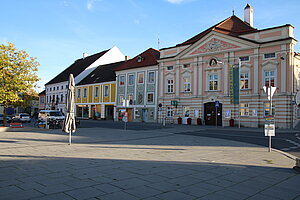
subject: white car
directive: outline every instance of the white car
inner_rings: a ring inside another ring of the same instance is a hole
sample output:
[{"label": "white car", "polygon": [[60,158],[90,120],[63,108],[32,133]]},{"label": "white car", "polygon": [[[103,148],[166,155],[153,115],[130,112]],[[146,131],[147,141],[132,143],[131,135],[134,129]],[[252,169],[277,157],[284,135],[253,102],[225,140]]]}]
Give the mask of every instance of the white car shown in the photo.
[{"label": "white car", "polygon": [[64,120],[65,118],[65,117],[61,111],[55,110],[41,110],[38,115],[38,119],[43,121],[47,121],[47,119],[52,120]]},{"label": "white car", "polygon": [[14,116],[16,117],[13,117],[13,121],[16,122],[29,122],[29,123],[31,122],[31,118],[29,114],[27,113],[20,113]]}]

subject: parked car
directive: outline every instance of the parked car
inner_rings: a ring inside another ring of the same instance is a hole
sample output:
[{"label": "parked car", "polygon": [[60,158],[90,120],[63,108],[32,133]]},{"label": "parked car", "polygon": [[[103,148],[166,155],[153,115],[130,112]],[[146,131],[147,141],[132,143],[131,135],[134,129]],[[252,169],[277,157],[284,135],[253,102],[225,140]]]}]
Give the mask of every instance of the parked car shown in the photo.
[{"label": "parked car", "polygon": [[20,113],[16,115],[15,115],[12,120],[15,122],[29,122],[29,123],[31,122],[31,118],[29,114],[27,113]]},{"label": "parked car", "polygon": [[[10,116],[6,116],[6,122],[9,123],[11,122],[12,118]],[[2,114],[0,114],[0,123],[3,123],[4,121],[4,115]]]},{"label": "parked car", "polygon": [[47,119],[52,120],[64,120],[65,118],[65,117],[61,111],[55,110],[41,110],[38,115],[38,119],[43,121],[47,121]]}]

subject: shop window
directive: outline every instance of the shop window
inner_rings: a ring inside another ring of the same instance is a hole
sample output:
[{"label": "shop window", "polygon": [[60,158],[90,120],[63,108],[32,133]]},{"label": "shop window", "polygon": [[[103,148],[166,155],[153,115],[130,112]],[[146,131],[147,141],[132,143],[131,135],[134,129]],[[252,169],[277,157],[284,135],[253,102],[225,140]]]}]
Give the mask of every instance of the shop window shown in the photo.
[{"label": "shop window", "polygon": [[243,116],[249,116],[249,110],[250,112],[249,108],[249,104],[245,104],[241,103],[240,106],[240,115]]},{"label": "shop window", "polygon": [[183,116],[186,117],[190,117],[190,107],[186,106],[184,106],[183,109]]}]

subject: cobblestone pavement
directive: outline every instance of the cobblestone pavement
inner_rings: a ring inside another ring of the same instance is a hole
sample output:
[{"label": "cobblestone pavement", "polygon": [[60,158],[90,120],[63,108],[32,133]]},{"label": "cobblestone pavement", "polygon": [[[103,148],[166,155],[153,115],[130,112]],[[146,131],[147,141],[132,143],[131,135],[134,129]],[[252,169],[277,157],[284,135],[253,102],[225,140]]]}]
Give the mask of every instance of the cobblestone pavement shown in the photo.
[{"label": "cobblestone pavement", "polygon": [[59,130],[46,130],[25,128],[12,131],[0,133],[0,199],[39,199],[43,200],[48,199],[75,199],[79,200],[88,199],[100,199],[107,200],[122,199],[126,200],[135,199],[145,199],[150,200],[161,199],[165,200],[206,199],[271,199],[295,199],[300,200],[300,174],[292,169],[295,164],[294,160],[276,151],[268,152],[267,148],[244,143],[226,140],[175,134],[171,132],[184,130],[175,129],[147,130],[141,131],[98,128],[80,128],[73,137],[73,145],[67,145],[68,137]]}]

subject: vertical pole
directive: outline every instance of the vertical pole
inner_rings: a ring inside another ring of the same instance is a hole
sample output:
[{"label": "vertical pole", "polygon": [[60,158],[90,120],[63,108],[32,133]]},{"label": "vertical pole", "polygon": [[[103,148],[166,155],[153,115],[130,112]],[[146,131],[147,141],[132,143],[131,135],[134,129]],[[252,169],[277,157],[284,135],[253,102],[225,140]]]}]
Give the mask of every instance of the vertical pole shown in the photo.
[{"label": "vertical pole", "polygon": [[218,107],[216,107],[216,129],[218,125],[218,112],[217,114]]},{"label": "vertical pole", "polygon": [[238,125],[240,129],[241,127],[241,116],[240,109],[241,111],[240,102],[241,102],[240,97],[241,97],[240,94],[240,88],[241,90],[240,85],[240,75],[241,65],[241,61],[239,58],[238,62],[239,60],[238,65],[238,71],[239,69],[238,76],[238,85],[239,89],[238,87],[239,97],[239,108],[238,112],[239,116],[239,125]]},{"label": "vertical pole", "polygon": [[[268,89],[268,95],[270,95],[270,115],[273,119],[272,106],[272,96],[271,91],[271,87],[269,84]],[[269,136],[269,152],[271,152],[271,136]]]},{"label": "vertical pole", "polygon": [[69,145],[71,145],[71,130],[69,133]]}]

